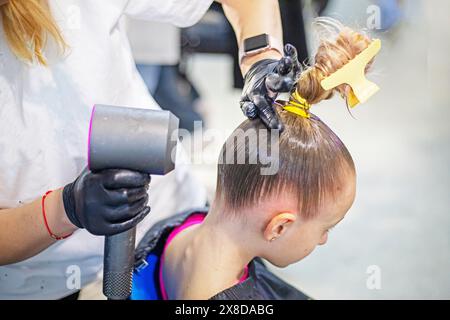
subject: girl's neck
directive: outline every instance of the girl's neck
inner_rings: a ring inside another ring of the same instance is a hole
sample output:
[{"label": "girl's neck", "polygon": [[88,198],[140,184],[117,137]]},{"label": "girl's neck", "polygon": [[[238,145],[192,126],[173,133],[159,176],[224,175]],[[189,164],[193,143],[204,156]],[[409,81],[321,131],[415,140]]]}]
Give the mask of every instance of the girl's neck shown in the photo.
[{"label": "girl's neck", "polygon": [[176,266],[176,268],[170,267],[171,272],[167,274],[167,279],[173,277],[177,278],[173,284],[177,287],[175,298],[180,299],[201,299],[208,298],[236,284],[242,276],[245,268],[256,255],[252,252],[247,233],[241,232],[241,228],[229,222],[220,221],[216,212],[210,211],[202,224],[188,228],[174,239],[170,254],[166,257],[166,261]]},{"label": "girl's neck", "polygon": [[[215,212],[210,212],[200,226],[195,234],[192,244],[194,247],[203,248],[212,254],[210,256],[216,258],[214,264],[219,268],[225,272],[236,277],[240,276],[242,271],[256,255],[251,248],[250,238],[248,233],[244,232],[240,226],[230,222],[226,222],[218,218]],[[223,215],[227,213],[220,213]]]}]

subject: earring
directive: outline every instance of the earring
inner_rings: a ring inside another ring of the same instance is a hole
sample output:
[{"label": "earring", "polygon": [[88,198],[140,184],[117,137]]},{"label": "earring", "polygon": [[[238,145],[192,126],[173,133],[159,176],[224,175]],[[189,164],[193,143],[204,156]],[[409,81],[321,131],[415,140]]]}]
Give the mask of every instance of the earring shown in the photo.
[{"label": "earring", "polygon": [[270,242],[273,242],[276,238],[277,237],[272,237],[270,240]]}]

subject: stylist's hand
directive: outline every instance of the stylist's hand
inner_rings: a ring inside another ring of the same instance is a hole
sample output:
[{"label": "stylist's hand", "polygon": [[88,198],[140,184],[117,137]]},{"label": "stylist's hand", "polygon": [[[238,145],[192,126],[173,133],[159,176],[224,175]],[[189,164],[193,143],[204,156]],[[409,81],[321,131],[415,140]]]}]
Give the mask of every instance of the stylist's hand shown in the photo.
[{"label": "stylist's hand", "polygon": [[284,48],[285,56],[279,60],[269,59],[264,59],[254,63],[245,76],[245,82],[240,104],[242,110],[247,117],[251,119],[260,118],[269,129],[283,129],[282,123],[279,120],[273,107],[273,104],[279,93],[291,91],[297,80],[298,76],[301,71],[301,66],[298,61],[297,52],[294,46],[286,44]]},{"label": "stylist's hand", "polygon": [[79,228],[84,228],[94,235],[112,235],[123,232],[132,228],[138,224],[150,211],[150,207],[147,206],[148,196],[147,192],[150,181],[150,175],[143,173],[128,170],[114,169],[105,170],[93,173],[85,169],[77,179],[63,189],[63,200],[66,213],[70,221]]}]

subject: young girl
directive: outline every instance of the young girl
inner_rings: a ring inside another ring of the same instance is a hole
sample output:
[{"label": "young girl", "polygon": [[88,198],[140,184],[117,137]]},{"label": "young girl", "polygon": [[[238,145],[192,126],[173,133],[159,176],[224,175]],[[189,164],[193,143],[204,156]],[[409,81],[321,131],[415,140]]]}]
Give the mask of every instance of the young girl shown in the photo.
[{"label": "young girl", "polygon": [[[270,144],[271,139],[258,139],[258,143],[246,143],[245,136],[252,132],[260,132],[266,130],[260,121],[245,121],[236,130],[224,145],[219,165],[216,195],[210,209],[194,210],[160,222],[144,238],[137,251],[138,260],[150,262],[150,266],[136,273],[133,298],[191,299],[304,299],[308,297],[268,271],[260,257],[279,267],[285,267],[302,259],[311,253],[317,245],[326,245],[329,230],[342,220],[354,201],[356,180],[355,167],[351,156],[342,141],[316,116],[309,113],[309,106],[331,97],[334,92],[322,89],[321,81],[343,67],[369,46],[371,40],[365,36],[330,20],[321,23],[328,30],[337,29],[337,36],[330,40],[323,40],[318,49],[313,66],[305,70],[300,76],[292,104],[299,107],[299,112],[293,112],[284,104],[278,104],[277,112],[285,127],[276,149]],[[263,147],[275,152],[278,148],[278,172],[272,175],[262,175],[263,161]],[[341,85],[334,89],[345,98],[353,92],[348,85]],[[143,294],[140,288],[140,283],[153,288],[151,293]],[[230,154],[233,159],[245,158],[245,164],[230,163]],[[256,157],[260,160],[253,164],[248,160]]]}]

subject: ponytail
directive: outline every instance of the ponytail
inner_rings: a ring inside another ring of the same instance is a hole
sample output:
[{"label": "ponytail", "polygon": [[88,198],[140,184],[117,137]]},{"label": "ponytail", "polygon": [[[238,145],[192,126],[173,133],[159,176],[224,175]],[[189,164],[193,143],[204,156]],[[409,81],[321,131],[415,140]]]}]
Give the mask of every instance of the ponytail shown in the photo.
[{"label": "ponytail", "polygon": [[[341,68],[363,51],[369,46],[372,40],[367,36],[361,33],[355,31],[348,27],[343,26],[340,22],[330,18],[320,18],[316,20],[316,25],[324,31],[320,35],[320,43],[312,65],[305,70],[300,76],[297,86],[298,93],[310,104],[316,104],[323,100],[332,98],[334,92],[338,92],[346,100],[351,89],[349,85],[343,84],[331,90],[325,90],[320,82]],[[366,73],[373,62],[370,62],[365,69]]]}]

